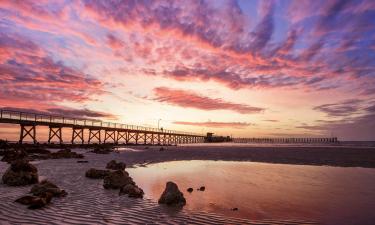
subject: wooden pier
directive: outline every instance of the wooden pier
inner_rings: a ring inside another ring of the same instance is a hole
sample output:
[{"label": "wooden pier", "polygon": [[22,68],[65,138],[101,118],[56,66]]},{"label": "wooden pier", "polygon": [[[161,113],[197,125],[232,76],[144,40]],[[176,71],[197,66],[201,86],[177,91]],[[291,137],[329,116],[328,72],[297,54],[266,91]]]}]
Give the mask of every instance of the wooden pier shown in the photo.
[{"label": "wooden pier", "polygon": [[[63,143],[62,132],[62,128],[67,128],[72,130],[71,143],[73,144],[77,142],[81,144],[85,144],[84,136],[84,132],[89,132],[87,143],[89,144],[95,141],[99,143],[130,144],[174,145],[188,143],[199,143],[204,142],[205,136],[200,134],[170,130],[160,129],[148,127],[131,125],[107,122],[96,120],[77,118],[72,118],[61,116],[56,116],[23,112],[8,110],[0,110],[0,123],[13,124],[20,124],[20,134],[19,143],[22,143],[26,137],[30,137],[35,144],[37,141],[36,126],[45,126],[49,127],[49,134],[48,143],[50,143],[54,140],[61,144]],[[102,138],[102,132],[104,132],[104,138]]]},{"label": "wooden pier", "polygon": [[232,138],[233,142],[238,143],[337,143],[339,138],[335,137],[329,137],[327,138]]}]

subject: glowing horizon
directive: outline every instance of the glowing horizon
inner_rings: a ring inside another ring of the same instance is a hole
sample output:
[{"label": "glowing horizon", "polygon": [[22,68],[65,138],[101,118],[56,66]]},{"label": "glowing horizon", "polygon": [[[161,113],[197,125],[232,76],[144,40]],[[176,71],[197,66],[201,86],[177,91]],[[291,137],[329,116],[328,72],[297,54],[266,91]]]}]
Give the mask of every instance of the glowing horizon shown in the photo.
[{"label": "glowing horizon", "polygon": [[[370,0],[352,1],[335,0],[323,1],[247,1],[243,0],[171,1],[101,1],[88,0],[76,1],[66,0],[44,1],[0,1],[0,30],[0,107],[4,108],[83,117],[144,126],[157,127],[158,123],[166,129],[203,133],[208,132],[239,137],[336,136],[343,140],[375,140],[375,23],[375,2]],[[16,128],[1,125],[0,136],[18,133]]]}]

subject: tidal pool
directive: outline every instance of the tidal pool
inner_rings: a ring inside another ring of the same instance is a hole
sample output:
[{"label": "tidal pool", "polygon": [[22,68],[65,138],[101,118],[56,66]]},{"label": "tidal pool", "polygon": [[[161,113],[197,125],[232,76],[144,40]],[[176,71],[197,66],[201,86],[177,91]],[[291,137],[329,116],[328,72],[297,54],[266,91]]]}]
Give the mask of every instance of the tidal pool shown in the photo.
[{"label": "tidal pool", "polygon": [[[373,211],[375,207],[375,169],[330,167],[324,166],[310,166],[241,162],[207,161],[175,161],[148,165],[147,167],[131,168],[127,169],[138,185],[143,188],[146,197],[156,202],[164,189],[167,181],[172,181],[178,184],[187,201],[185,208],[195,211],[212,212],[232,217],[238,217],[256,220],[302,220],[313,221],[324,224],[374,224],[375,218]],[[195,188],[191,194],[185,190],[190,187]],[[201,186],[206,186],[205,191],[196,191]],[[232,211],[231,208],[238,208],[238,211]]]}]

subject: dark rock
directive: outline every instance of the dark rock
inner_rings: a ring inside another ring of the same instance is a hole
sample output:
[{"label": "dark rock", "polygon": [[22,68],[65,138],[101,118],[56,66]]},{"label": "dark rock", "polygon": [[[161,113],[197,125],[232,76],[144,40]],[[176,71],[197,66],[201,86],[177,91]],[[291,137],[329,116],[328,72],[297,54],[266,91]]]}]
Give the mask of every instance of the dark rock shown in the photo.
[{"label": "dark rock", "polygon": [[47,205],[48,203],[46,198],[36,197],[31,203],[28,208],[31,209],[38,209],[43,207]]},{"label": "dark rock", "polygon": [[175,205],[179,205],[182,206],[186,204],[186,200],[183,195],[183,193],[179,190],[177,185],[175,183],[171,182],[167,182],[166,187],[164,191],[158,201],[159,204]]},{"label": "dark rock", "polygon": [[113,151],[112,146],[106,145],[99,145],[95,146],[93,150],[89,152],[92,152],[98,154],[108,154],[112,152]]},{"label": "dark rock", "polygon": [[88,163],[88,161],[84,160],[78,160],[77,163]]},{"label": "dark rock", "polygon": [[32,188],[30,192],[31,193],[35,196],[40,196],[38,197],[44,196],[48,193],[52,194],[53,197],[64,197],[68,194],[67,193],[66,191],[59,188],[58,186],[47,180],[44,180],[39,183],[34,185]]},{"label": "dark rock", "polygon": [[201,191],[205,191],[205,186],[202,186],[197,190]]},{"label": "dark rock", "polygon": [[106,167],[107,169],[118,170],[125,170],[126,166],[126,164],[122,162],[116,162],[116,160],[112,160],[108,163],[107,163]]},{"label": "dark rock", "polygon": [[109,189],[119,189],[124,186],[128,184],[135,184],[134,182],[127,172],[123,170],[116,170],[118,171],[113,171],[109,173],[109,175],[104,178],[103,184],[104,188]]},{"label": "dark rock", "polygon": [[25,151],[30,154],[30,153],[33,154],[48,154],[52,153],[48,150],[40,146],[29,146],[25,148]]},{"label": "dark rock", "polygon": [[7,162],[10,163],[16,160],[23,159],[25,159],[27,157],[27,153],[24,150],[20,149],[11,149],[4,152],[4,155],[1,161]]},{"label": "dark rock", "polygon": [[124,186],[120,189],[119,195],[123,195],[126,194],[129,196],[127,197],[138,198],[143,198],[144,193],[143,190],[136,185],[134,184],[128,184]]},{"label": "dark rock", "polygon": [[75,152],[73,152],[69,149],[62,149],[64,150],[60,150],[56,152],[50,154],[51,158],[55,159],[66,158],[83,158],[85,157],[81,154],[79,154]]},{"label": "dark rock", "polygon": [[30,205],[35,199],[35,198],[39,198],[35,196],[26,195],[26,196],[21,197],[15,200],[15,202],[26,205]]},{"label": "dark rock", "polygon": [[4,174],[2,178],[3,183],[8,185],[11,186],[19,186],[37,183],[38,181],[38,173],[37,168],[25,160],[15,160],[17,161],[13,161],[11,165]]},{"label": "dark rock", "polygon": [[50,203],[51,200],[53,196],[53,194],[48,192],[46,192],[38,196],[29,196],[31,195],[24,196],[16,200],[15,201],[15,202],[26,205],[29,205],[28,209],[38,209],[43,207],[49,203]]},{"label": "dark rock", "polygon": [[191,188],[189,188],[186,190],[190,193],[193,192],[193,188],[189,187]]},{"label": "dark rock", "polygon": [[98,179],[102,179],[107,176],[109,175],[110,171],[108,170],[100,170],[92,168],[87,171],[86,170],[85,176],[89,178]]},{"label": "dark rock", "polygon": [[235,208],[230,209],[233,211],[238,211],[238,208],[235,207]]}]

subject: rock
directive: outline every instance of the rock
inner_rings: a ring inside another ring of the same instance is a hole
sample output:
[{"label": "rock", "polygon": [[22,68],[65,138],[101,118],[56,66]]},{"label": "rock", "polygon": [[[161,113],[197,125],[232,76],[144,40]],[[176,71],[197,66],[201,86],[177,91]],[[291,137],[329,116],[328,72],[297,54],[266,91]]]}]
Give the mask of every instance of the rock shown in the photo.
[{"label": "rock", "polygon": [[123,195],[126,194],[129,196],[127,197],[138,198],[143,198],[144,193],[143,190],[136,185],[134,184],[128,184],[124,186],[120,189],[119,195]]},{"label": "rock", "polygon": [[26,148],[25,146],[25,150],[27,153],[36,154],[49,154],[52,153],[48,150],[43,148],[44,147],[36,146],[27,146]]},{"label": "rock", "polygon": [[118,171],[113,171],[109,173],[109,175],[104,178],[103,184],[104,188],[109,189],[119,189],[124,186],[128,184],[135,184],[134,182],[127,172],[123,170],[116,170]]},{"label": "rock", "polygon": [[197,190],[201,191],[205,191],[205,186],[202,186]]},{"label": "rock", "polygon": [[193,188],[189,187],[191,188],[189,188],[186,190],[190,193],[193,192]]},{"label": "rock", "polygon": [[39,183],[34,185],[31,190],[30,193],[31,193],[35,196],[43,196],[47,194],[48,193],[52,194],[53,197],[64,197],[68,194],[67,193],[66,191],[59,188],[58,186],[47,180],[44,180]]},{"label": "rock", "polygon": [[69,149],[62,149],[64,150],[60,150],[56,152],[50,154],[51,158],[55,159],[66,158],[83,158],[85,157],[81,154],[79,154],[75,152],[73,152]]},{"label": "rock", "polygon": [[158,150],[160,151],[164,151],[166,149],[162,147]]},{"label": "rock", "polygon": [[110,171],[108,170],[100,170],[92,168],[87,171],[86,172],[85,176],[89,178],[98,179],[102,179],[107,176],[109,175]]},{"label": "rock", "polygon": [[15,202],[26,205],[30,205],[34,200],[34,199],[39,197],[34,196],[26,195],[26,196],[21,197],[15,200]]},{"label": "rock", "polygon": [[233,211],[238,211],[238,208],[235,207],[235,208],[230,209]]},{"label": "rock", "polygon": [[108,163],[107,163],[106,167],[107,169],[118,170],[125,170],[126,166],[126,164],[122,162],[116,162],[116,160],[112,160]]},{"label": "rock", "polygon": [[186,204],[186,200],[183,195],[183,193],[179,190],[177,185],[175,183],[171,182],[167,182],[166,187],[164,191],[158,201],[159,204],[175,205],[179,205],[182,206]]},{"label": "rock", "polygon": [[24,196],[14,201],[25,205],[29,205],[28,209],[38,209],[43,207],[49,203],[50,203],[51,200],[53,196],[51,193],[47,192],[40,196],[29,196],[31,195]]},{"label": "rock", "polygon": [[84,160],[78,160],[77,163],[88,163],[88,161]]},{"label": "rock", "polygon": [[95,146],[93,150],[89,152],[92,152],[98,154],[108,154],[112,152],[113,150],[111,146],[107,145],[99,145]]},{"label": "rock", "polygon": [[8,185],[11,186],[19,186],[37,183],[38,181],[38,173],[37,168],[25,160],[15,160],[17,161],[13,161],[11,165],[4,174],[2,178],[3,183]]},{"label": "rock", "polygon": [[27,157],[27,153],[24,150],[20,149],[12,149],[4,152],[4,155],[1,161],[7,162],[10,163],[16,160],[23,159],[25,159]]}]

